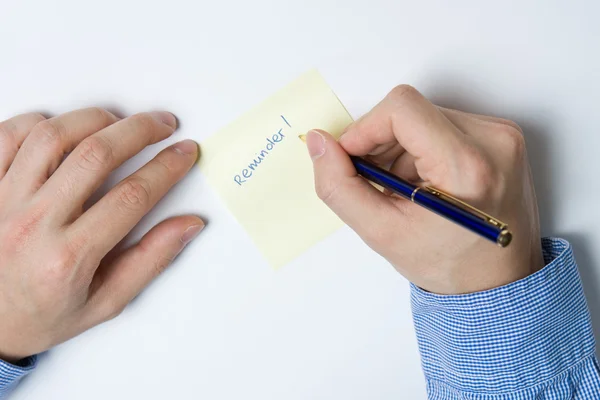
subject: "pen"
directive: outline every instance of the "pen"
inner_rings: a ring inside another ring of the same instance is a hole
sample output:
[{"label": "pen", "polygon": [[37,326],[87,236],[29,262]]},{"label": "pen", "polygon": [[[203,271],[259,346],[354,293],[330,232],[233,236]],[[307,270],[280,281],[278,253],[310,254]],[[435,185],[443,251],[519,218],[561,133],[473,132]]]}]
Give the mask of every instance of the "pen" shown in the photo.
[{"label": "pen", "polygon": [[[440,190],[431,187],[415,185],[401,178],[360,157],[350,156],[353,163],[359,175],[443,217],[495,243],[502,248],[509,245],[512,239],[512,234],[508,229],[508,225],[464,202]],[[306,141],[305,135],[300,135],[300,139],[304,142]]]}]

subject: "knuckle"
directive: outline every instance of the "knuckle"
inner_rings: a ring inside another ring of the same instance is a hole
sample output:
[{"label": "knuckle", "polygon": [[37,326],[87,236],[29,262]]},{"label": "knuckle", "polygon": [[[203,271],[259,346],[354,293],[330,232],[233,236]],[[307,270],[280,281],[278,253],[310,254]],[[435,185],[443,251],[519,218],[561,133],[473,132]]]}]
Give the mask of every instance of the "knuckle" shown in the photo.
[{"label": "knuckle", "polygon": [[145,113],[136,114],[130,117],[130,121],[134,129],[138,134],[151,132],[155,130],[157,126],[157,122],[150,114],[145,112]]},{"label": "knuckle", "polygon": [[521,156],[525,153],[525,149],[526,145],[524,136],[521,130],[516,128],[511,125],[506,125],[501,133],[503,140],[506,144],[511,155],[515,156],[517,158]]},{"label": "knuckle", "polygon": [[466,166],[463,170],[465,174],[463,176],[471,189],[471,195],[479,199],[488,197],[493,189],[497,180],[494,168],[492,164],[485,156],[482,152],[475,150],[470,150],[465,157],[466,162]]},{"label": "knuckle", "polygon": [[337,184],[330,182],[317,182],[315,185],[315,190],[318,197],[322,201],[327,204],[331,204],[335,198],[339,188],[339,184]]},{"label": "knuckle", "polygon": [[34,125],[36,124],[45,120],[46,120],[46,118],[43,114],[35,112],[33,113],[29,113],[27,114],[27,118],[32,121],[32,126],[36,126]]},{"label": "knuckle", "polygon": [[0,150],[15,147],[16,144],[15,139],[15,126],[9,121],[5,121],[0,123]]},{"label": "knuckle", "polygon": [[27,247],[34,236],[38,235],[39,226],[42,220],[44,214],[44,210],[33,209],[22,215],[17,215],[4,223],[2,231],[2,242],[6,244],[8,248],[12,249],[14,251],[19,251]]},{"label": "knuckle", "polygon": [[100,107],[92,107],[88,109],[90,113],[94,114],[97,119],[103,123],[103,125],[109,125],[115,122],[116,118],[113,114],[106,110]]},{"label": "knuckle", "polygon": [[106,318],[107,321],[110,320],[114,319],[121,315],[125,308],[126,307],[118,307],[120,308],[116,308],[110,312],[109,313]]},{"label": "knuckle", "polygon": [[108,321],[113,319],[121,315],[125,308],[127,304],[123,304],[112,298],[107,298],[101,306],[100,314],[101,314],[103,320]]},{"label": "knuckle", "polygon": [[146,179],[139,177],[131,177],[124,182],[119,189],[118,198],[121,205],[126,209],[133,209],[146,208],[149,204],[151,196],[151,188],[149,183]]},{"label": "knuckle", "polygon": [[181,169],[182,161],[183,161],[181,157],[173,157],[174,154],[168,153],[160,155],[154,160],[155,165],[159,167],[166,175],[170,175],[177,171]]},{"label": "knuckle", "polygon": [[58,248],[50,254],[48,256],[45,268],[45,274],[44,278],[51,282],[55,282],[62,283],[68,280],[68,279],[74,271],[77,264],[78,257],[77,253],[68,246],[63,246]]},{"label": "knuckle", "polygon": [[32,135],[34,135],[36,139],[43,141],[45,143],[52,144],[59,143],[63,134],[64,128],[61,122],[57,119],[47,119],[39,122],[35,125],[32,131]]},{"label": "knuckle", "polygon": [[517,131],[521,134],[523,134],[523,129],[515,122],[514,121],[502,118],[499,118],[499,123],[513,129]]},{"label": "knuckle", "polygon": [[346,177],[333,180],[330,179],[326,180],[317,180],[315,184],[315,190],[318,197],[320,199],[331,208],[335,210],[342,206],[341,202],[351,194],[363,190],[362,184],[364,183],[362,179],[349,178]]},{"label": "knuckle", "polygon": [[111,163],[114,157],[112,147],[107,140],[98,136],[91,136],[86,139],[80,144],[79,157],[78,163],[83,169],[96,171]]},{"label": "knuckle", "polygon": [[409,101],[417,96],[421,96],[417,89],[410,85],[402,84],[392,89],[388,95],[394,102],[398,102]]},{"label": "knuckle", "polygon": [[[0,123],[0,150],[9,147],[18,147],[17,140],[18,142],[18,137],[30,132],[19,132],[19,129],[17,125],[23,125],[29,127],[33,127],[46,119],[41,113],[30,113],[24,114]],[[20,123],[17,124],[17,119]]]},{"label": "knuckle", "polygon": [[154,272],[155,276],[157,276],[163,273],[171,263],[172,263],[173,259],[168,257],[160,256],[155,260],[154,267]]}]

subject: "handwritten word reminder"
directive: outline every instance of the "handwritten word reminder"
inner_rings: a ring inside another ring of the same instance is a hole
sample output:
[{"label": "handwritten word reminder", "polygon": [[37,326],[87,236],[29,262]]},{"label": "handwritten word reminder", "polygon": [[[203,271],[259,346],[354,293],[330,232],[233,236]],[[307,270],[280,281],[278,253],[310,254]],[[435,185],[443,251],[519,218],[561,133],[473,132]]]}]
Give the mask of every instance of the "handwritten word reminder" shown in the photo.
[{"label": "handwritten word reminder", "polygon": [[[263,149],[258,153],[256,158],[255,158],[248,164],[248,168],[242,169],[240,174],[236,174],[234,177],[234,181],[240,186],[248,180],[253,174],[260,165],[263,162],[270,152],[274,150],[276,144],[282,141],[286,137],[283,133],[284,128],[280,128],[277,133],[272,135],[272,137],[266,139],[267,142]],[[292,127],[282,114],[281,116],[282,119],[288,127]]]},{"label": "handwritten word reminder", "polygon": [[[276,268],[283,266],[341,226],[342,222],[315,194],[312,162],[303,143],[295,135],[317,128],[325,130],[337,138],[353,120],[318,71],[312,71],[303,75],[201,143],[202,155],[199,159],[199,166],[210,184],[270,264]],[[247,259],[242,255],[246,261],[253,263],[253,255],[249,254]]]}]

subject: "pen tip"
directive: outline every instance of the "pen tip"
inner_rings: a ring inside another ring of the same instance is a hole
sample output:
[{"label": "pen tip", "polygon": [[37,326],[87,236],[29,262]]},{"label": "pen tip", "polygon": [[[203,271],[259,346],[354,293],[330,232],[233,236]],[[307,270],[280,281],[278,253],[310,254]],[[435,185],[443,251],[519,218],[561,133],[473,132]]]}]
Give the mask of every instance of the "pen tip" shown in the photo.
[{"label": "pen tip", "polygon": [[302,134],[298,136],[301,141],[305,143],[306,143],[306,135],[304,134]]}]

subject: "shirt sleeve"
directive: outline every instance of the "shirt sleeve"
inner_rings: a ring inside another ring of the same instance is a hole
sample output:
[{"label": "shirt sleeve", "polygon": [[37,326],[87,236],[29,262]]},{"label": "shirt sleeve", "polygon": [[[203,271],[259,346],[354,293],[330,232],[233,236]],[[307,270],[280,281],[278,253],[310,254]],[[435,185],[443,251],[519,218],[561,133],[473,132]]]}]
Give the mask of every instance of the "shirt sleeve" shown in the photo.
[{"label": "shirt sleeve", "polygon": [[535,399],[600,399],[600,368],[595,353],[595,345],[590,316],[571,246],[565,240],[549,238],[542,241],[546,266],[541,270],[519,281],[488,291],[463,295],[436,295],[411,285],[411,299],[416,333],[430,399],[516,400]]},{"label": "shirt sleeve", "polygon": [[0,399],[4,399],[20,380],[32,371],[35,367],[37,363],[37,356],[32,356],[24,359],[15,364],[13,364],[0,360]]}]

